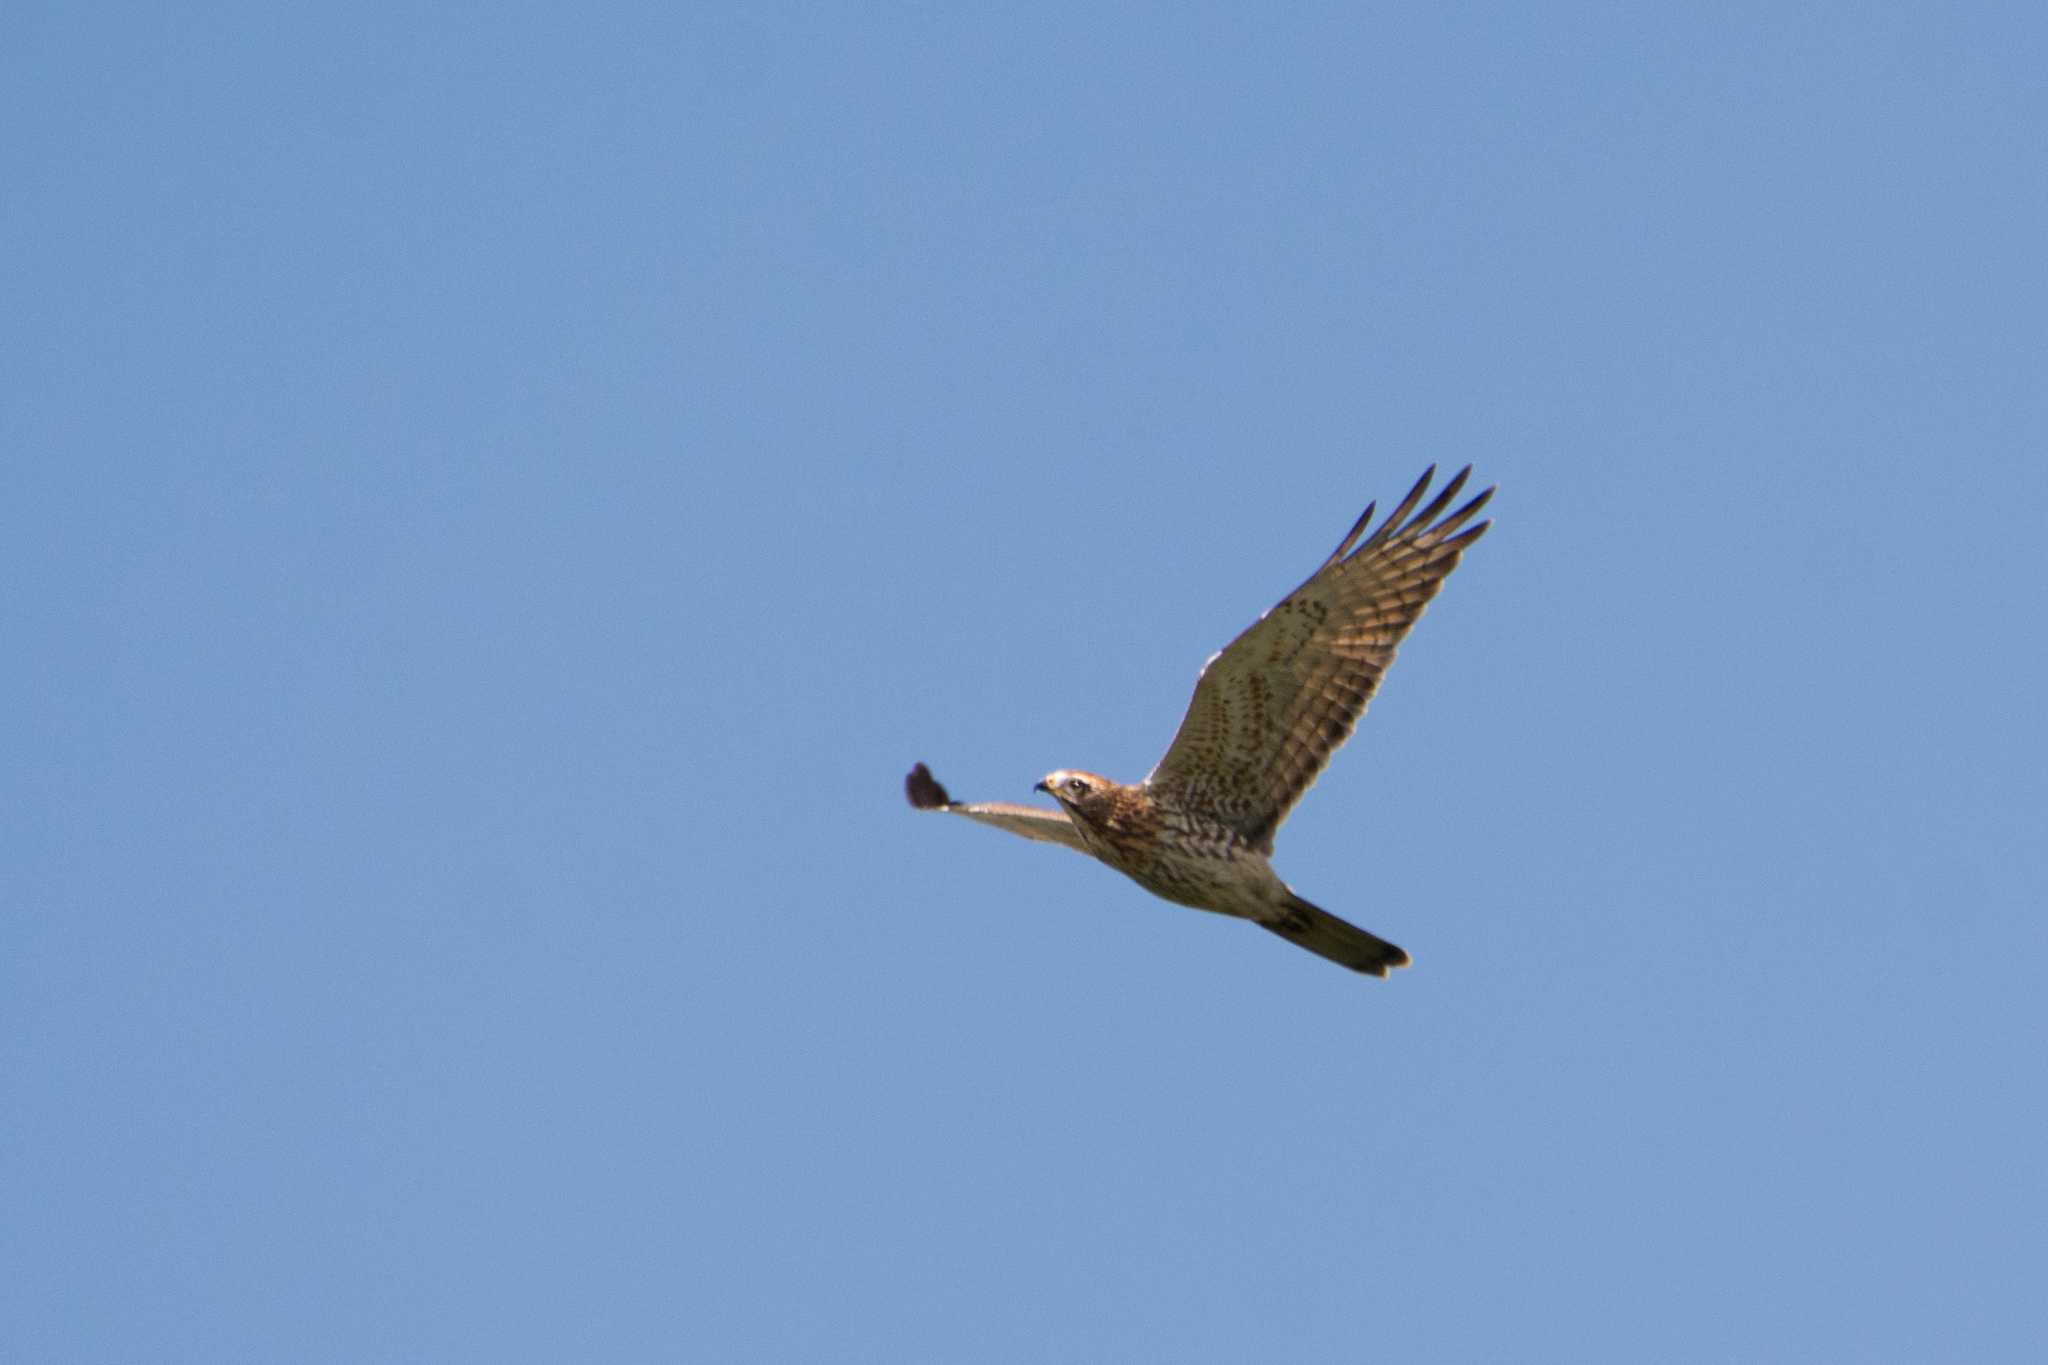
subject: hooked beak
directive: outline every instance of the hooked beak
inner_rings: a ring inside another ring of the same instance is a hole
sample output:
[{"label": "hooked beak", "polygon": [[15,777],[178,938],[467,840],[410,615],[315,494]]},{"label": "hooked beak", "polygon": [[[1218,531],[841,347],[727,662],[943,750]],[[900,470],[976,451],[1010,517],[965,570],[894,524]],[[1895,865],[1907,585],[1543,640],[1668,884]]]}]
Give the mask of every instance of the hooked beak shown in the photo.
[{"label": "hooked beak", "polygon": [[1043,779],[1034,784],[1034,791],[1050,794],[1050,789]]}]

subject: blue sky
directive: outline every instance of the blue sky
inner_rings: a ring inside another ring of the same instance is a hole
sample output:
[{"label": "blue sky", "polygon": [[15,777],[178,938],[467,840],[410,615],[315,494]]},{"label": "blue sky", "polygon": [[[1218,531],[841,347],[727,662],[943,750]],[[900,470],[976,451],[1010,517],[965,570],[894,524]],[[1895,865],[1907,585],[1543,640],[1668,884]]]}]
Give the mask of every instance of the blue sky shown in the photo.
[{"label": "blue sky", "polygon": [[[0,54],[0,607],[15,661],[0,676],[0,1355],[23,1361],[2012,1361],[2041,1359],[2048,739],[2039,708],[2048,436],[2048,25],[2035,6],[1676,6],[26,8]],[[900,778],[922,758],[961,796],[1019,799],[1056,766],[1141,777],[1169,739],[1201,661],[1316,565],[1368,500],[1395,497],[1432,461],[1499,483],[1494,526],[1414,634],[1360,732],[1282,833],[1276,865],[1308,897],[1405,945],[1417,965],[1386,983],[1356,978],[1243,925],[1177,910],[1079,857],[907,810]]]}]

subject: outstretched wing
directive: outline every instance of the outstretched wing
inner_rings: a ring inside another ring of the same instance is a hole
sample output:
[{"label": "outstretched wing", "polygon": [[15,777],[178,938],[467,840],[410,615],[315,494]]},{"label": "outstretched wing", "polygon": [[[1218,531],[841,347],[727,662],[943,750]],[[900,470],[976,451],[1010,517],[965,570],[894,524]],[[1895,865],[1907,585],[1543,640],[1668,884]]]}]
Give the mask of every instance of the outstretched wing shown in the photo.
[{"label": "outstretched wing", "polygon": [[912,806],[921,810],[937,810],[959,815],[1035,840],[1056,843],[1085,852],[1078,833],[1065,811],[1004,802],[955,803],[923,762],[918,762],[905,779],[906,794]]},{"label": "outstretched wing", "polygon": [[1354,729],[1406,635],[1468,546],[1491,525],[1485,521],[1459,532],[1491,497],[1490,488],[1444,516],[1471,474],[1468,465],[1423,510],[1417,510],[1436,472],[1433,465],[1378,530],[1360,542],[1375,514],[1372,505],[1316,573],[1207,663],[1176,737],[1146,782],[1184,807],[1207,812],[1267,851],[1280,823]]}]

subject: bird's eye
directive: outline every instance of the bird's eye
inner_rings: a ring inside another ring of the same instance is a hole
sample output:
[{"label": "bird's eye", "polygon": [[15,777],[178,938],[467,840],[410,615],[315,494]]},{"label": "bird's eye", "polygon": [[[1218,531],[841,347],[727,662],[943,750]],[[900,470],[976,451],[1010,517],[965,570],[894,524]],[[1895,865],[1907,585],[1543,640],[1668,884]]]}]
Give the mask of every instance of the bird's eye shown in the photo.
[{"label": "bird's eye", "polygon": [[1066,784],[1070,792],[1077,795],[1084,793],[1087,789],[1087,785],[1081,778],[1070,778]]}]

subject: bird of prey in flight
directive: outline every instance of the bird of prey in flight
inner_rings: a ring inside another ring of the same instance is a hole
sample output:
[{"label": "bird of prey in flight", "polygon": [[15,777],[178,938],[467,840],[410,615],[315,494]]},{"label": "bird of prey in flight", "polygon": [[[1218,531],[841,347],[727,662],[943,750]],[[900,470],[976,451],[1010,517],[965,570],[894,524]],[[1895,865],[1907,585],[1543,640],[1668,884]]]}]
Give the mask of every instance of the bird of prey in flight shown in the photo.
[{"label": "bird of prey in flight", "polygon": [[1057,810],[1005,802],[955,803],[922,762],[905,779],[912,806],[961,815],[1034,840],[1057,843],[1091,855],[1168,901],[1249,920],[1307,949],[1358,972],[1381,977],[1411,961],[1406,951],[1307,902],[1281,880],[1268,863],[1277,827],[1355,728],[1403,640],[1467,548],[1490,527],[1489,520],[1464,528],[1492,495],[1491,487],[1445,515],[1470,477],[1469,465],[1422,507],[1435,471],[1433,465],[1377,530],[1367,535],[1376,507],[1370,506],[1316,573],[1206,663],[1176,737],[1151,774],[1133,786],[1073,768],[1051,771],[1035,787],[1058,802]]}]

